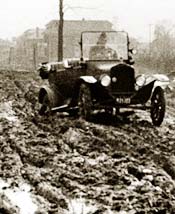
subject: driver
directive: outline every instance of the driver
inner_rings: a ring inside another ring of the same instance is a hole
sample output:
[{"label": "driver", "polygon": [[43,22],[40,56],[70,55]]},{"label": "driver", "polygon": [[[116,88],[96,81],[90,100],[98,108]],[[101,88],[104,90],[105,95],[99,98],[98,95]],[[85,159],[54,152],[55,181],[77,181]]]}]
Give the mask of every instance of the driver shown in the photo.
[{"label": "driver", "polygon": [[116,51],[109,47],[107,47],[107,36],[105,32],[102,32],[99,37],[96,45],[91,48],[89,54],[89,58],[92,60],[96,60],[113,59],[117,59],[117,55]]}]

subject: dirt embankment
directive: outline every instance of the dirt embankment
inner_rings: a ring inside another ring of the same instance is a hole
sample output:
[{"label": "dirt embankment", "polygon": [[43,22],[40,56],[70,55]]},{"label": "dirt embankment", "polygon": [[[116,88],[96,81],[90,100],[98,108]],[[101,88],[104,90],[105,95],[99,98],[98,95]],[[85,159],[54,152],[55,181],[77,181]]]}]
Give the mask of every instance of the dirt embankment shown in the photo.
[{"label": "dirt embankment", "polygon": [[[37,95],[39,88],[42,83],[36,74],[5,72],[1,72],[1,84],[0,93],[1,97],[0,108],[0,167],[0,213],[33,213],[94,214],[105,214],[118,213],[122,214],[163,213],[175,213],[175,183],[174,185],[175,172],[174,168],[175,164],[174,144],[175,140],[174,134],[175,122],[174,114],[172,108],[168,109],[165,120],[161,127],[157,128],[152,125],[149,117],[149,113],[138,112],[128,118],[111,117],[107,115],[97,115],[93,122],[89,123],[81,119],[71,117],[58,114],[47,117],[40,117],[37,113],[38,108]],[[172,96],[168,95],[171,99],[172,104]]]}]

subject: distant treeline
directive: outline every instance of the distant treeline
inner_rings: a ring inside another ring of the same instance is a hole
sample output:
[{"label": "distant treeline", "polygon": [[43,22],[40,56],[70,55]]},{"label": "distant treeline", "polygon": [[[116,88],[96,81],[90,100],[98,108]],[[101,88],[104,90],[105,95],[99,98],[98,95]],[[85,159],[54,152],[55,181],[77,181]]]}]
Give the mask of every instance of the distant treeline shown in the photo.
[{"label": "distant treeline", "polygon": [[138,51],[137,60],[138,63],[144,65],[147,67],[151,68],[151,69],[160,71],[164,73],[168,73],[174,71],[175,71],[175,25],[172,24],[168,21],[163,21],[154,26],[154,32],[152,33],[152,37],[153,37],[149,44],[144,47],[142,47],[141,51]]}]

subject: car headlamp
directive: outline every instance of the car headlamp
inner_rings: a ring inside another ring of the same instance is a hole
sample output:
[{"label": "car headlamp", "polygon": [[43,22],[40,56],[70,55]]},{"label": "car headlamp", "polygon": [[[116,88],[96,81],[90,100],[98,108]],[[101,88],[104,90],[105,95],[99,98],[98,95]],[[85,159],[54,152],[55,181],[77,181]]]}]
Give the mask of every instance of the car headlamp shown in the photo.
[{"label": "car headlamp", "polygon": [[110,76],[106,75],[102,75],[104,76],[101,76],[100,80],[101,78],[101,82],[102,86],[106,87],[110,85],[111,81],[111,80]]},{"label": "car headlamp", "polygon": [[140,76],[136,77],[136,84],[140,87],[144,85],[146,81],[146,79],[145,75],[138,75]]}]

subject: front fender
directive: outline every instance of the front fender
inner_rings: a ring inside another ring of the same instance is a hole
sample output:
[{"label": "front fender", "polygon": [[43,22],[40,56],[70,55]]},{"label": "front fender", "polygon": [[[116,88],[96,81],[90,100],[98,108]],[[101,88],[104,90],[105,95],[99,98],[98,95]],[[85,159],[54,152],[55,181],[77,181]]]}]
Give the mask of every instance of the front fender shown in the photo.
[{"label": "front fender", "polygon": [[154,85],[153,90],[157,87],[159,86],[160,87],[164,90],[168,88],[170,82],[168,81],[164,81],[156,80]]},{"label": "front fender", "polygon": [[70,106],[74,106],[77,105],[79,93],[80,87],[82,83],[86,84],[89,88],[91,92],[92,98],[93,99],[95,99],[100,102],[106,100],[112,99],[112,98],[107,89],[105,88],[107,87],[102,86],[99,81],[92,76],[81,76],[77,81],[74,87],[72,99],[70,105]]},{"label": "front fender", "polygon": [[152,81],[155,80],[154,86],[153,88],[153,92],[156,87],[160,87],[164,90],[168,88],[170,83],[170,80],[168,76],[164,74],[154,74],[152,75],[147,77],[146,80],[147,84]]},{"label": "front fender", "polygon": [[96,80],[93,76],[81,76],[80,79],[82,80],[86,83],[96,83],[97,82],[97,78]]},{"label": "front fender", "polygon": [[146,85],[145,85],[138,90],[134,95],[132,98],[132,104],[145,104],[150,98],[152,94],[152,93],[155,83],[156,80],[153,80],[153,81]]}]

